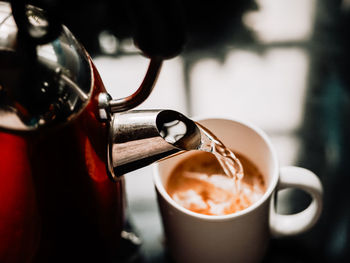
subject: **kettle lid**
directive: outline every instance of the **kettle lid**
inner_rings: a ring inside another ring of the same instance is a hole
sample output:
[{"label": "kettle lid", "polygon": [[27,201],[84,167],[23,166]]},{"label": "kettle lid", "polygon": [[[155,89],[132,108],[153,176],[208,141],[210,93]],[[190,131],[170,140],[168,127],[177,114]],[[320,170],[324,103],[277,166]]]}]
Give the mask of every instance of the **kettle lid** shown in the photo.
[{"label": "kettle lid", "polygon": [[[93,84],[92,64],[87,53],[65,26],[62,27],[57,37],[46,43],[35,43],[22,36],[12,13],[10,4],[0,1],[0,128],[21,131],[30,131],[49,126],[65,123],[77,116],[86,106],[91,96]],[[44,30],[48,23],[47,16],[43,10],[27,4],[25,11],[28,20],[32,23],[33,27]]]}]

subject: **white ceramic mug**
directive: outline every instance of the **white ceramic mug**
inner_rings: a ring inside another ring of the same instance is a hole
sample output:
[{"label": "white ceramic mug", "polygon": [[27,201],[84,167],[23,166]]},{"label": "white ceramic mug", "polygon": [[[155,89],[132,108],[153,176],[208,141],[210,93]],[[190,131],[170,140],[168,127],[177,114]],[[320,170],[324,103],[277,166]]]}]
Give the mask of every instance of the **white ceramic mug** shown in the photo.
[{"label": "white ceramic mug", "polygon": [[[228,147],[234,151],[242,154],[247,157],[257,166],[264,176],[267,186],[267,190],[261,199],[246,209],[232,214],[219,216],[195,213],[184,208],[178,204],[169,196],[164,187],[171,172],[175,165],[189,153],[185,153],[160,162],[154,166],[154,181],[168,248],[174,260],[179,263],[192,262],[240,262],[245,263],[262,261],[270,236],[276,237],[294,235],[307,231],[318,221],[322,208],[322,185],[317,176],[310,171],[303,168],[290,166],[280,168],[275,151],[266,134],[260,129],[250,124],[235,120],[212,118],[198,121],[209,129]],[[300,213],[289,215],[283,215],[276,213],[275,202],[276,192],[286,188],[298,188],[310,194],[312,200],[309,206]]]}]

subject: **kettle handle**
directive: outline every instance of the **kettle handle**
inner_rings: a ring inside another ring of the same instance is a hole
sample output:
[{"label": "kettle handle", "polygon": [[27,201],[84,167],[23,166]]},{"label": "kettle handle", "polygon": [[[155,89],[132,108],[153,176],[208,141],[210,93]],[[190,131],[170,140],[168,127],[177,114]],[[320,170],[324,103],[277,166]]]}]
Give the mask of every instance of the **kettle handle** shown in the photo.
[{"label": "kettle handle", "polygon": [[[112,99],[109,95],[104,93],[100,94],[99,101],[100,112],[101,118],[104,119],[109,119],[113,113],[122,112],[129,110],[136,107],[148,98],[148,97],[152,91],[155,84],[157,80],[163,61],[163,59],[159,57],[153,57],[150,61],[146,74],[139,88],[132,94],[126,97],[120,99],[116,99],[112,100]],[[108,116],[110,117],[102,117],[103,116]]]}]

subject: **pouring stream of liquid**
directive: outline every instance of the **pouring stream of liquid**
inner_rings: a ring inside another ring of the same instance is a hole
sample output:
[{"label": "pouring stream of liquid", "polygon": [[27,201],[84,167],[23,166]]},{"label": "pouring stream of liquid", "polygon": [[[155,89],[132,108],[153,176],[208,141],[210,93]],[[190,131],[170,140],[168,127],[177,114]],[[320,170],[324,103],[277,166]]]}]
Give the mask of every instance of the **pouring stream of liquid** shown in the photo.
[{"label": "pouring stream of liquid", "polygon": [[[243,176],[243,168],[241,163],[232,151],[228,148],[209,130],[198,122],[194,122],[198,129],[190,129],[183,121],[176,119],[162,123],[160,131],[160,135],[170,144],[176,145],[185,150],[198,150],[213,153],[222,167],[225,173],[228,177],[232,178],[238,182]],[[200,141],[195,143],[191,143],[192,136],[188,136],[188,130],[195,130],[200,132]],[[179,142],[183,142],[180,146]]]},{"label": "pouring stream of liquid", "polygon": [[201,134],[201,144],[198,150],[200,150],[213,153],[222,167],[226,175],[232,178],[237,179],[242,179],[243,175],[243,167],[241,163],[234,153],[221,142],[212,132],[202,125],[196,122]]}]

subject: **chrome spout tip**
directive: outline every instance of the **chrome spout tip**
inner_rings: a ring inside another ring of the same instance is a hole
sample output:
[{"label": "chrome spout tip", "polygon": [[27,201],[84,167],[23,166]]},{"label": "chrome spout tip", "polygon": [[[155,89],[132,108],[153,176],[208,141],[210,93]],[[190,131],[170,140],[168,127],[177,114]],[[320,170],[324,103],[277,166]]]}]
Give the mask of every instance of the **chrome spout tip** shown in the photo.
[{"label": "chrome spout tip", "polygon": [[181,150],[195,150],[199,148],[201,143],[201,135],[200,131],[195,123],[191,120],[182,114],[176,111],[170,110],[162,110],[157,116],[156,123],[160,136],[167,142]]},{"label": "chrome spout tip", "polygon": [[195,123],[181,113],[171,110],[134,110],[115,114],[114,115],[111,122],[108,151],[108,167],[111,177],[114,181],[124,174],[148,165],[159,160],[181,151],[195,150],[199,148],[201,144],[201,134],[199,129]]}]

